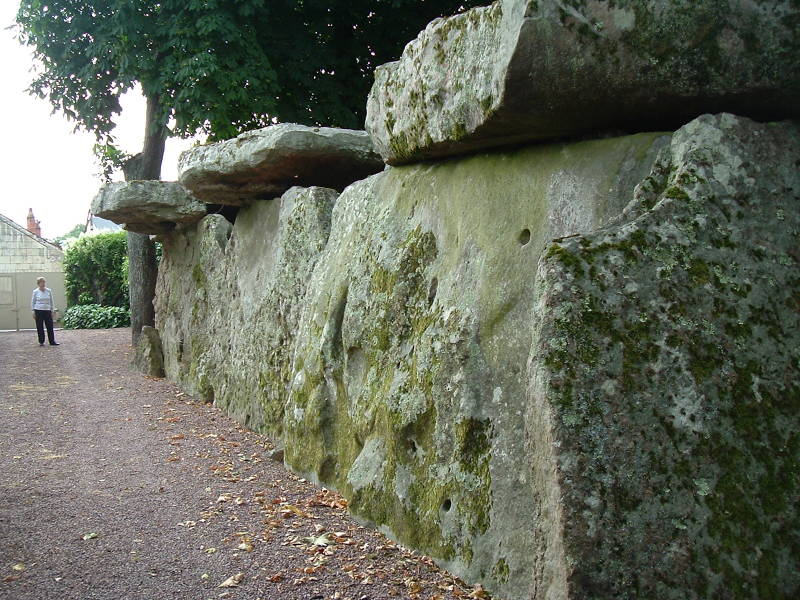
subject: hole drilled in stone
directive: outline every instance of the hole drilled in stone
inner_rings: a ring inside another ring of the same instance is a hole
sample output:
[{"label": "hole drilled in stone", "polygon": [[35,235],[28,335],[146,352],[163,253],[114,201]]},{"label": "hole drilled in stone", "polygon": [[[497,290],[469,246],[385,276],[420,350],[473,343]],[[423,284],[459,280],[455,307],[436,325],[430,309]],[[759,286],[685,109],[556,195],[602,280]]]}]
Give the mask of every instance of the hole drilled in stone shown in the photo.
[{"label": "hole drilled in stone", "polygon": [[519,243],[523,246],[527,245],[530,241],[531,237],[531,233],[530,229],[526,228],[520,232],[518,239]]},{"label": "hole drilled in stone", "polygon": [[418,452],[418,447],[414,439],[409,439],[408,442],[408,450],[410,455],[412,456],[416,456]]},{"label": "hole drilled in stone", "polygon": [[446,512],[450,511],[452,507],[452,503],[450,499],[448,498],[443,501],[442,506],[442,510]]},{"label": "hole drilled in stone", "polygon": [[433,304],[438,291],[438,278],[434,277],[431,281],[428,294],[428,300],[429,306]]}]

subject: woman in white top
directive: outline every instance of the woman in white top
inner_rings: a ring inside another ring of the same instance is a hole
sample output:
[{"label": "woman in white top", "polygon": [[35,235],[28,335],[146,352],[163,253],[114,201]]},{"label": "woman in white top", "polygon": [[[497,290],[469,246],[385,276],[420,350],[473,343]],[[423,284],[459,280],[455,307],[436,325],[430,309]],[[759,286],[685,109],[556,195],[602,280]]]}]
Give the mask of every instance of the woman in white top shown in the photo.
[{"label": "woman in white top", "polygon": [[44,328],[46,325],[48,341],[50,345],[59,345],[55,340],[53,326],[53,312],[54,308],[52,291],[45,286],[46,281],[44,277],[39,277],[37,280],[38,287],[33,290],[31,306],[36,323],[39,345],[43,347],[45,338],[44,333]]}]

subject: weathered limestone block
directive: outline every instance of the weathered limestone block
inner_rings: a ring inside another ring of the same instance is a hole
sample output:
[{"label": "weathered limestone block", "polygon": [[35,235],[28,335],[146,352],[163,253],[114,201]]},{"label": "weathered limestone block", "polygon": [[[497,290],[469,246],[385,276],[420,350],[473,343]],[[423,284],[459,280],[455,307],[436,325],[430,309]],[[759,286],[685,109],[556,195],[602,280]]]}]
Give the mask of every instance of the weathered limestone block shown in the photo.
[{"label": "weathered limestone block", "polygon": [[724,114],[702,117],[679,129],[621,219],[610,227],[550,244],[539,266],[524,435],[533,466],[533,487],[540,504],[533,520],[536,562],[529,596],[536,598],[796,598],[800,592],[800,473],[800,210],[800,130],[796,123],[761,124]]},{"label": "weathered limestone block", "polygon": [[338,194],[335,190],[320,188],[292,188],[279,199],[257,202],[240,210],[233,226],[220,215],[209,215],[193,230],[188,229],[165,237],[156,298],[156,323],[162,333],[167,375],[190,391],[216,403],[242,422],[281,438],[286,390],[291,379],[291,359],[298,322],[310,273],[327,240],[332,208]]},{"label": "weathered limestone block", "polygon": [[356,514],[461,576],[511,600],[766,598],[794,598],[800,593],[800,521],[798,515],[800,444],[800,239],[800,134],[797,123],[760,124],[725,114],[698,118],[671,135],[646,134],[578,143],[530,147],[388,170],[349,186],[337,200],[334,190],[292,189],[281,198],[241,208],[233,226],[218,214],[166,237],[157,293],[157,325],[162,335],[167,375],[188,389],[218,403],[239,420],[283,439],[286,464],[301,474],[344,492]]},{"label": "weathered limestone block", "polygon": [[93,214],[120,224],[127,230],[145,234],[161,234],[171,231],[177,223],[192,223],[198,221],[207,214],[206,206],[180,185],[174,182],[152,181],[111,182],[104,185],[92,201],[91,210]]},{"label": "weathered limestone block", "polygon": [[155,328],[145,325],[142,329],[135,352],[134,362],[134,366],[138,372],[155,377],[165,377],[162,346],[159,334]]},{"label": "weathered limestone block", "polygon": [[374,150],[368,134],[362,131],[288,124],[279,124],[258,130],[246,132],[230,140],[193,148],[182,154],[179,162],[180,182],[205,202],[216,204],[242,205],[255,198],[273,198],[279,196],[292,186],[319,186],[341,190],[351,183],[382,170],[384,166],[380,157]]},{"label": "weathered limestone block", "polygon": [[725,111],[765,119],[800,117],[800,38],[797,34],[800,6],[788,0],[767,2],[672,0],[621,1],[595,0],[498,0],[494,4],[432,23],[407,46],[400,60],[378,67],[369,100],[366,126],[379,152],[390,165],[463,153],[494,146],[611,131],[641,131],[674,128],[703,113]]},{"label": "weathered limestone block", "polygon": [[542,251],[551,238],[594,230],[620,213],[670,137],[658,134],[642,134],[621,138],[519,150],[389,170],[348,187],[336,203],[329,243],[313,271],[295,349],[294,376],[286,409],[285,462],[296,471],[345,493],[354,512],[404,543],[421,550],[469,581],[481,581],[503,597],[527,599],[535,560],[533,531],[541,502],[532,493],[532,466],[523,435],[536,265]]}]

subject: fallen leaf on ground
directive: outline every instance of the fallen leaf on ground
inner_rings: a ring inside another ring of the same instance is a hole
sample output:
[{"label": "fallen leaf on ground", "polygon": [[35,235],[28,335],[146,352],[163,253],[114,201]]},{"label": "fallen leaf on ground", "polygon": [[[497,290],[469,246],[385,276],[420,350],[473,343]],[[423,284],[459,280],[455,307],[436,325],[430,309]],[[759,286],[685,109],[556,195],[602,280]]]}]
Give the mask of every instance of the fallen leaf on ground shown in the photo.
[{"label": "fallen leaf on ground", "polygon": [[291,504],[286,504],[280,507],[280,512],[284,518],[289,518],[293,514],[306,518],[310,516],[308,513]]},{"label": "fallen leaf on ground", "polygon": [[26,567],[25,567],[24,563],[18,563],[13,566],[12,569],[16,571],[24,571]]},{"label": "fallen leaf on ground", "polygon": [[176,525],[181,526],[183,526],[189,528],[191,528],[197,525],[196,521],[189,520],[182,522],[180,522]]},{"label": "fallen leaf on ground", "polygon": [[238,574],[231,576],[217,587],[235,587],[239,585],[244,576],[244,573],[238,573]]},{"label": "fallen leaf on ground", "polygon": [[303,540],[314,546],[328,546],[335,543],[332,539],[329,538],[328,534],[324,534],[316,537],[312,536],[303,538]]},{"label": "fallen leaf on ground", "polygon": [[97,538],[98,534],[96,532],[92,532],[86,534],[81,537],[84,541],[93,539]]},{"label": "fallen leaf on ground", "polygon": [[470,598],[483,599],[488,598],[488,593],[484,590],[480,584],[477,584],[474,589],[469,595]]}]

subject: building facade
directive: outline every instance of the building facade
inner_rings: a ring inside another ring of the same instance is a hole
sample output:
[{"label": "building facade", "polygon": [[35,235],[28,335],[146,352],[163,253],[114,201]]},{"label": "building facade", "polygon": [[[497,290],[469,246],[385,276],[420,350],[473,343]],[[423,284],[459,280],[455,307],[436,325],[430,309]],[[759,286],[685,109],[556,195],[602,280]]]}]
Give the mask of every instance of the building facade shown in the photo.
[{"label": "building facade", "polygon": [[39,223],[29,211],[28,224],[33,227],[34,231],[29,230],[0,214],[0,330],[14,330],[35,328],[35,324],[31,314],[30,303],[32,291],[36,286],[36,279],[40,276],[47,278],[47,287],[52,288],[56,310],[55,320],[58,324],[66,307],[65,282],[63,266],[64,253],[61,249],[42,238],[36,232],[39,228]]}]

